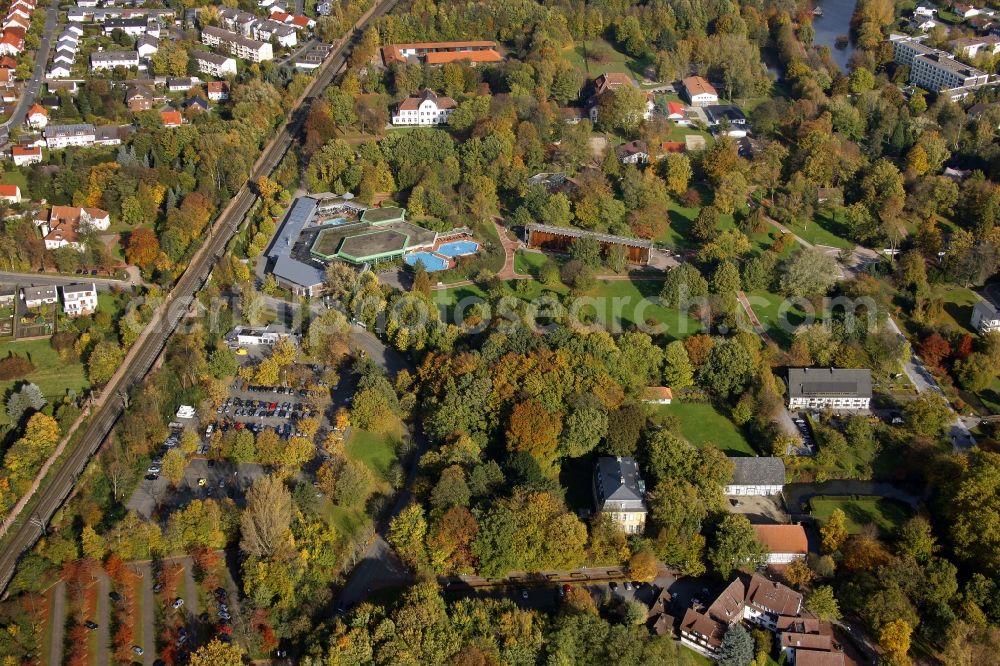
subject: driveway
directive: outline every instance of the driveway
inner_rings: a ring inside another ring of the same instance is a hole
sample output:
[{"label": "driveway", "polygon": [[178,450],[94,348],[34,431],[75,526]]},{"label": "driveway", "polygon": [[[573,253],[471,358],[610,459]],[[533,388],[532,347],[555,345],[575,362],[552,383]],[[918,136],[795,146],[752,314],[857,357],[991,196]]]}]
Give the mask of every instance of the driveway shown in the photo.
[{"label": "driveway", "polygon": [[[943,395],[943,392],[937,382],[921,361],[915,354],[911,353],[911,359],[904,364],[904,371],[919,393],[930,391]],[[956,451],[966,451],[976,445],[976,441],[966,425],[958,414],[954,414],[955,418],[949,427],[948,435]],[[897,335],[905,339],[905,337],[892,317],[888,317],[888,324]]]},{"label": "driveway", "polygon": [[141,623],[142,627],[143,642],[141,646],[144,650],[143,659],[144,666],[152,666],[156,656],[156,632],[154,619],[155,615],[156,598],[153,589],[154,582],[152,569],[149,562],[143,562],[136,565],[136,569],[142,577],[141,587],[143,598]]},{"label": "driveway", "polygon": [[97,615],[94,621],[100,625],[96,631],[97,638],[96,664],[110,664],[109,652],[111,617],[110,599],[109,594],[111,590],[110,577],[100,568],[96,574],[98,579],[97,606]]}]

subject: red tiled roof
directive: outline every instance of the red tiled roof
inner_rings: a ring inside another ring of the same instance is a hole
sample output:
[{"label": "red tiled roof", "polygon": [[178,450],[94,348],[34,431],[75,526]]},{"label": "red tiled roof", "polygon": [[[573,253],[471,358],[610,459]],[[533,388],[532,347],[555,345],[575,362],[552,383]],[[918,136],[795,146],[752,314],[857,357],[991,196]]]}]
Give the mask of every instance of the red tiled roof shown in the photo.
[{"label": "red tiled roof", "polygon": [[276,11],[271,13],[271,19],[281,22],[285,22],[289,19],[291,15],[287,13],[280,11]]},{"label": "red tiled roof", "polygon": [[679,114],[683,116],[685,111],[685,107],[681,102],[668,101],[668,111],[669,115]]},{"label": "red tiled roof", "polygon": [[694,96],[700,94],[718,95],[716,91],[712,85],[702,77],[698,76],[693,76],[682,79],[682,84],[690,96]]},{"label": "red tiled roof", "polygon": [[670,387],[657,386],[655,387],[647,387],[644,392],[644,400],[672,400],[672,391]]},{"label": "red tiled roof", "polygon": [[16,69],[17,64],[16,60],[9,56],[0,57],[0,68],[11,69]]},{"label": "red tiled roof", "polygon": [[[492,41],[455,41],[451,42],[426,42],[391,44],[385,46],[381,49],[384,63],[388,65],[392,62],[405,62],[406,58],[402,55],[401,50],[411,50],[422,51],[426,61],[430,64],[439,64],[464,59],[468,59],[474,62],[494,62],[502,60],[502,56],[496,51],[496,43]],[[463,57],[447,56],[443,54],[452,54],[461,53]],[[476,56],[477,52],[485,55]]]},{"label": "red tiled roof", "polygon": [[19,49],[23,47],[23,39],[15,35],[10,33],[10,31],[5,31],[2,37],[0,37],[0,43],[7,44],[11,45]]},{"label": "red tiled roof", "polygon": [[182,117],[180,112],[176,111],[163,111],[160,113],[162,122],[165,127],[178,126],[182,124]]},{"label": "red tiled roof", "polygon": [[292,16],[290,23],[293,25],[301,27],[308,27],[310,22],[308,18],[304,16]]},{"label": "red tiled roof", "polygon": [[686,147],[685,142],[667,141],[668,142],[661,142],[660,149],[662,153],[681,153],[685,151]]},{"label": "red tiled roof", "polygon": [[757,540],[765,546],[772,553],[787,553],[804,555],[808,553],[808,542],[804,528],[800,525],[769,525],[755,524],[753,526]]},{"label": "red tiled roof", "polygon": [[812,650],[796,649],[795,660],[796,666],[845,666],[845,655],[841,652],[828,652]]},{"label": "red tiled roof", "polygon": [[635,86],[634,80],[628,74],[611,72],[600,75],[595,81],[595,94],[600,95],[609,90],[612,90],[622,86],[628,85]]},{"label": "red tiled roof", "polygon": [[0,184],[0,197],[17,197],[20,195],[18,185]]},{"label": "red tiled roof", "polygon": [[27,115],[29,117],[36,114],[40,114],[47,117],[48,113],[46,109],[40,105],[36,103],[29,108]]},{"label": "red tiled roof", "polygon": [[39,146],[32,148],[26,148],[19,146],[12,146],[12,156],[41,156],[41,147]]},{"label": "red tiled roof", "polygon": [[488,50],[470,51],[442,52],[432,52],[426,54],[425,58],[426,64],[444,64],[454,62],[459,62],[465,60],[475,63],[499,62],[503,60],[502,56],[494,49],[486,49]]}]

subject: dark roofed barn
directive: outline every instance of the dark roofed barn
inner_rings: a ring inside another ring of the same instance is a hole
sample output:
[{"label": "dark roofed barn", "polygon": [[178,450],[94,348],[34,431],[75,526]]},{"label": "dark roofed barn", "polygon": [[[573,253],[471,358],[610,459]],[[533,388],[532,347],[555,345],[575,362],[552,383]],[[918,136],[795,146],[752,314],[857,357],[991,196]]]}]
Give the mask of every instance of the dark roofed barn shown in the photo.
[{"label": "dark roofed barn", "polygon": [[730,457],[729,459],[734,465],[734,471],[732,483],[726,486],[725,495],[770,495],[780,493],[785,482],[785,467],[781,458],[773,457]]}]

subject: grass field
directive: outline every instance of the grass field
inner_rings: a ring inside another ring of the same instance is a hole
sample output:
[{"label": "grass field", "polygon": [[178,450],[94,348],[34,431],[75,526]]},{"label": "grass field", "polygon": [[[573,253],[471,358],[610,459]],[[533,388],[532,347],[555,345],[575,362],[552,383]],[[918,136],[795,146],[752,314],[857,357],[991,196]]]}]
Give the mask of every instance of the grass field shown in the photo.
[{"label": "grass field", "polygon": [[349,508],[337,506],[327,500],[325,513],[329,522],[335,529],[338,538],[348,538],[355,534],[367,524],[370,520],[362,508]]},{"label": "grass field", "polygon": [[[701,207],[686,207],[672,198],[668,205],[669,228],[654,240],[663,243],[677,250],[696,250],[703,244],[691,235],[691,230],[700,211]],[[756,252],[761,252],[768,248],[775,242],[778,231],[773,227],[768,225],[763,233],[751,234],[749,238]],[[720,215],[718,226],[720,231],[736,228],[736,223],[734,215]],[[798,242],[789,242],[780,256],[785,257],[798,247]],[[711,196],[707,189],[703,189],[701,193],[703,206],[711,204]],[[744,209],[744,214],[749,209]]]},{"label": "grass field", "polygon": [[26,199],[29,197],[28,188],[28,184],[26,176],[18,170],[14,171],[11,171],[0,174],[0,184],[14,185],[18,185],[21,191],[22,197]]},{"label": "grass field", "polygon": [[977,333],[971,325],[973,307],[980,299],[976,293],[967,288],[955,286],[947,289],[936,289],[935,297],[940,298],[944,304],[944,314],[939,323],[946,326],[950,325],[959,331],[964,331],[972,333]]},{"label": "grass field", "polygon": [[[568,308],[577,308],[581,319],[598,323],[614,331],[619,331],[643,324],[653,324],[648,330],[652,333],[660,333],[672,339],[681,339],[700,332],[703,328],[702,323],[675,310],[663,307],[655,301],[662,289],[662,280],[601,280],[592,291],[578,301],[566,302],[568,289],[561,285],[550,289],[535,281],[520,280],[506,282],[507,292],[529,303],[535,303],[543,296],[548,296],[558,301]],[[476,285],[466,285],[434,292],[434,302],[442,309],[446,321],[456,324],[456,306],[462,304],[462,311],[467,315],[470,304],[487,299],[486,293]]]},{"label": "grass field", "polygon": [[877,496],[817,496],[810,500],[812,516],[824,524],[836,508],[843,509],[847,519],[846,525],[849,533],[859,533],[865,525],[874,524],[885,534],[891,533],[913,513],[906,504],[889,498]]},{"label": "grass field", "polygon": [[677,403],[669,405],[660,405],[655,408],[663,414],[674,416],[679,420],[681,433],[690,443],[700,446],[710,444],[730,456],[753,456],[757,455],[735,424],[708,403]]},{"label": "grass field", "polygon": [[607,72],[626,73],[641,79],[642,70],[648,63],[644,61],[634,59],[627,55],[618,51],[608,42],[601,38],[593,38],[563,50],[563,57],[591,78]]},{"label": "grass field", "polygon": [[[79,393],[89,385],[82,363],[66,363],[62,361],[47,339],[37,340],[9,342],[0,344],[0,358],[5,357],[10,353],[29,358],[35,366],[35,370],[22,379],[5,381],[0,381],[0,396],[23,379],[37,384],[49,401],[60,398],[66,394],[67,389],[72,389]],[[9,423],[6,414],[0,411],[0,424]]]},{"label": "grass field", "polygon": [[768,292],[760,291],[756,291],[748,293],[748,298],[756,316],[771,338],[781,347],[787,349],[792,343],[795,329],[800,326],[822,321],[821,313],[810,314],[804,309],[805,303],[792,305],[790,301],[787,305],[785,297]]},{"label": "grass field", "polygon": [[514,262],[514,269],[516,274],[523,275],[530,275],[537,278],[541,267],[545,265],[549,258],[544,253],[523,250],[519,250],[515,253]]},{"label": "grass field", "polygon": [[840,248],[853,248],[854,244],[845,238],[847,232],[844,219],[844,209],[840,208],[832,210],[825,209],[817,212],[813,220],[805,226],[798,224],[785,225],[797,235],[806,241],[818,245],[822,245]]},{"label": "grass field", "polygon": [[350,437],[346,447],[347,454],[357,461],[366,464],[378,480],[383,482],[387,479],[389,469],[396,459],[397,442],[395,438],[352,428]]}]

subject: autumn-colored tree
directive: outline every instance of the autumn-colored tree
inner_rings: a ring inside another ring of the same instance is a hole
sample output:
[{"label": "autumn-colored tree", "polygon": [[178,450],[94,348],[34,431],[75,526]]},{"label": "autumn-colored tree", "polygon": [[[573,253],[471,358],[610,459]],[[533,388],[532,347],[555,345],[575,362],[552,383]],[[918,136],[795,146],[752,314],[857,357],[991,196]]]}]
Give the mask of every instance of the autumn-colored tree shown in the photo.
[{"label": "autumn-colored tree", "polygon": [[714,341],[710,336],[703,334],[699,334],[688,337],[684,340],[684,344],[687,351],[690,362],[697,368],[702,366],[707,360],[711,351],[714,346]]},{"label": "autumn-colored tree", "polygon": [[970,334],[966,333],[959,340],[955,347],[954,355],[957,359],[964,360],[973,352],[973,339]]},{"label": "autumn-colored tree", "polygon": [[879,643],[889,654],[892,664],[900,665],[910,663],[907,653],[909,652],[911,641],[912,628],[904,619],[896,619],[883,626],[879,634]]},{"label": "autumn-colored tree", "polygon": [[562,426],[562,413],[552,414],[536,401],[530,399],[515,406],[511,415],[507,432],[508,448],[512,451],[524,451],[529,453],[545,466],[553,462]]},{"label": "autumn-colored tree", "polygon": [[832,553],[839,550],[847,538],[848,534],[846,526],[846,515],[841,509],[837,508],[832,512],[830,517],[824,525],[820,528],[822,548],[825,553]]},{"label": "autumn-colored tree", "polygon": [[431,565],[435,571],[442,573],[467,573],[474,570],[475,560],[471,551],[471,545],[478,531],[478,524],[475,517],[469,510],[462,506],[452,506],[442,514],[429,531],[426,538],[427,551]]},{"label": "autumn-colored tree", "polygon": [[628,567],[629,573],[633,579],[643,582],[650,582],[657,576],[658,564],[655,554],[651,550],[645,549],[634,554],[629,561]]},{"label": "autumn-colored tree", "polygon": [[935,332],[931,334],[922,340],[919,346],[919,354],[921,359],[930,366],[937,368],[941,367],[941,362],[951,354],[951,348],[948,342],[939,334]]},{"label": "autumn-colored tree", "polygon": [[126,257],[129,262],[145,270],[149,269],[156,260],[160,252],[159,242],[155,233],[150,229],[144,227],[136,229],[129,234],[126,250]]},{"label": "autumn-colored tree", "polygon": [[809,583],[816,575],[804,560],[795,560],[785,569],[785,577],[787,581],[797,589]]},{"label": "autumn-colored tree", "polygon": [[579,613],[585,613],[597,615],[598,612],[596,604],[591,594],[585,587],[571,586],[566,593],[563,603],[565,607]]},{"label": "autumn-colored tree", "polygon": [[217,639],[213,639],[192,653],[188,662],[190,666],[241,666],[244,662],[242,649],[236,643],[225,643]]},{"label": "autumn-colored tree", "polygon": [[872,571],[878,567],[887,563],[892,559],[887,550],[873,537],[866,535],[855,535],[848,540],[843,547],[843,566],[852,571]]}]

